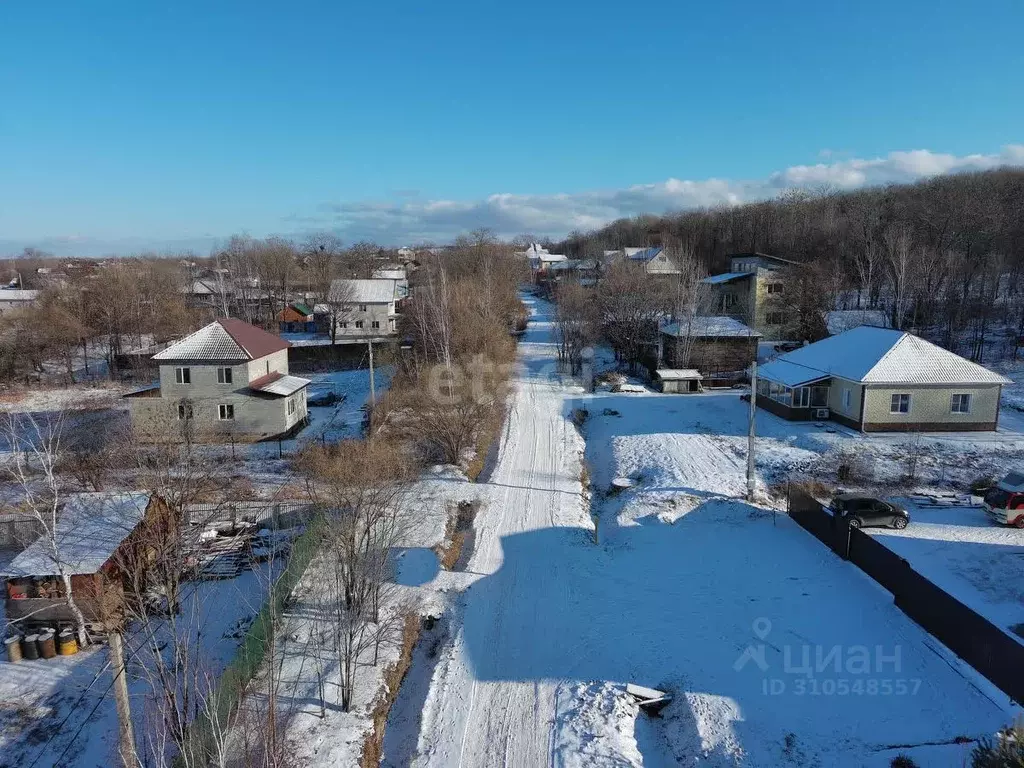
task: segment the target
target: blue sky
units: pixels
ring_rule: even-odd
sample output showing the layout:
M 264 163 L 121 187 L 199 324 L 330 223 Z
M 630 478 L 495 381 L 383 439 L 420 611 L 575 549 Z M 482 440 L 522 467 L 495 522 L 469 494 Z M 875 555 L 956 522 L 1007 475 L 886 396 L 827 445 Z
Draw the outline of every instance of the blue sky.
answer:
M 643 2 L 547 2 L 217 3 L 54 2 L 1 4 L 0 14 L 0 254 L 34 243 L 65 254 L 189 246 L 202 252 L 233 232 L 298 234 L 313 229 L 336 229 L 348 241 L 368 236 L 388 244 L 445 238 L 476 225 L 554 235 L 634 212 L 769 195 L 800 180 L 852 186 L 1009 162 L 1024 164 L 1024 53 L 1019 41 L 1024 5 L 1017 0 L 966 2 Z

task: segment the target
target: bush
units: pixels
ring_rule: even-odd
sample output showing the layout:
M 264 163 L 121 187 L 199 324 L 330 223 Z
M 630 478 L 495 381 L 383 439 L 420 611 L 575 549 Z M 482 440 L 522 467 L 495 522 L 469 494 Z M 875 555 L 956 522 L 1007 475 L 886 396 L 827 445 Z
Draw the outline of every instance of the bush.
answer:
M 994 740 L 985 738 L 973 749 L 971 756 L 971 762 L 972 768 L 1024 768 L 1024 719 L 1020 719 L 1015 725 L 1000 732 Z
M 892 759 L 890 763 L 891 768 L 918 768 L 917 764 L 910 756 L 901 753 Z

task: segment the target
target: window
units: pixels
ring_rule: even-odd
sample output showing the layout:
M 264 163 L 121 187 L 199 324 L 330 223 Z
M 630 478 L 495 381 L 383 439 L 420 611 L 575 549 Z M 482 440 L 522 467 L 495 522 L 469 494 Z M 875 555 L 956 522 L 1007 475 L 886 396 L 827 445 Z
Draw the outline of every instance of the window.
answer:
M 296 407 L 296 403 L 294 398 L 289 398 L 287 402 L 287 411 L 288 415 L 292 415 L 295 411 Z
M 806 387 L 801 387 L 793 390 L 793 407 L 807 408 L 810 403 L 810 388 Z
M 233 375 L 232 368 L 228 367 L 219 367 L 217 370 L 218 383 L 223 384 L 231 384 Z
M 891 397 L 890 413 L 896 414 L 898 413 L 905 414 L 910 412 L 911 398 L 911 394 L 893 394 Z
M 395 324 L 395 320 L 396 319 L 393 318 L 389 319 L 389 329 L 393 331 L 394 331 L 396 326 Z
M 340 328 L 345 329 L 349 328 L 348 327 L 348 322 L 341 322 L 338 324 Z
M 359 311 L 362 312 L 366 312 L 367 310 L 367 305 L 365 304 L 360 304 L 359 307 Z
M 177 409 L 178 414 L 177 417 L 180 421 L 193 418 L 193 412 L 191 403 L 184 402 L 178 404 Z
M 726 309 L 730 308 L 736 305 L 737 301 L 737 296 L 732 293 L 727 293 L 723 295 L 723 307 Z
M 844 388 L 842 394 L 842 404 L 844 409 L 849 410 L 851 407 L 852 396 L 852 392 L 850 388 Z
M 379 329 L 380 327 L 380 322 L 378 321 L 372 321 L 371 324 L 371 328 L 375 329 Z
M 766 312 L 766 325 L 781 325 L 785 323 L 785 312 L 774 311 L 774 312 Z
M 358 329 L 362 329 L 364 326 L 364 321 L 355 321 L 355 328 Z
M 767 294 L 783 294 L 783 283 L 767 283 Z
M 970 413 L 971 403 L 971 394 L 953 394 L 951 398 L 951 413 L 957 413 L 966 414 Z
M 234 420 L 234 408 L 233 404 L 220 404 L 218 407 L 219 420 Z
M 190 384 L 190 368 L 186 367 L 179 367 L 175 369 L 175 381 L 179 384 Z

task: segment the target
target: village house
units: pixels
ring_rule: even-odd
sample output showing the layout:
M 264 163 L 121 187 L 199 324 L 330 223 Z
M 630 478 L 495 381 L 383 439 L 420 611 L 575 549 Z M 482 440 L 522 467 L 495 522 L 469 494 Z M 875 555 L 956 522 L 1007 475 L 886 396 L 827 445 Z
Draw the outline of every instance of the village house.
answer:
M 632 252 L 626 254 L 625 258 L 633 263 L 641 265 L 647 275 L 660 276 L 679 275 L 681 270 L 668 250 L 662 247 L 653 247 L 640 249 L 625 249 Z
M 293 302 L 279 312 L 277 318 L 280 332 L 298 333 L 307 332 L 315 332 L 316 328 L 313 309 L 301 302 Z
M 790 319 L 787 312 L 785 294 L 785 286 L 781 270 L 796 263 L 790 260 L 761 253 L 746 253 L 730 255 L 730 272 L 704 278 L 704 282 L 711 289 L 710 306 L 714 314 L 735 317 L 771 339 L 779 339 Z
M 666 324 L 660 330 L 659 339 L 661 350 L 659 358 L 667 369 L 696 369 L 709 384 L 731 384 L 745 379 L 747 369 L 756 358 L 761 334 L 736 319 L 723 316 L 696 316 L 682 321 Z
M 997 429 L 1001 388 L 1010 381 L 1004 377 L 905 331 L 863 325 L 790 352 L 759 368 L 756 401 L 760 407 L 789 420 L 833 420 L 851 428 L 867 432 L 934 431 L 989 431 Z
M 408 271 L 405 266 L 390 264 L 386 264 L 381 267 L 374 270 L 371 276 L 374 279 L 386 279 L 395 281 L 395 288 L 396 300 L 401 301 L 409 296 L 409 290 Z
M 392 279 L 336 279 L 330 286 L 327 304 L 318 308 L 328 310 L 317 322 L 327 326 L 322 330 L 338 337 L 350 337 L 373 338 L 397 334 L 397 307 L 398 295 L 396 281 Z
M 151 358 L 159 365 L 159 384 L 128 394 L 133 431 L 140 439 L 157 441 L 182 439 L 187 429 L 190 436 L 206 440 L 257 440 L 281 437 L 298 431 L 307 421 L 306 388 L 310 381 L 288 374 L 288 342 L 238 319 L 228 318 L 215 321 L 166 348 Z
M 38 298 L 39 290 L 4 289 L 0 289 L 0 316 L 14 310 L 25 308 L 33 306 Z
M 149 557 L 148 536 L 167 535 L 170 511 L 160 498 L 147 492 L 109 493 L 69 494 L 59 511 L 52 537 L 45 533 L 14 558 L 5 570 L 5 609 L 7 618 L 23 629 L 33 626 L 74 625 L 75 617 L 68 606 L 62 573 L 69 577 L 73 597 L 85 620 L 97 630 L 119 621 L 126 588 L 125 571 L 145 567 Z

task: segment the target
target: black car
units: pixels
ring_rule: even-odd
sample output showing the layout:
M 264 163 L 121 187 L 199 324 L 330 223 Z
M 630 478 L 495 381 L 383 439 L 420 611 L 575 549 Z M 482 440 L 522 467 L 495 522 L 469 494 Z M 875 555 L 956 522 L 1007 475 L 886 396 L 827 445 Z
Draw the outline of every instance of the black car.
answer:
M 906 509 L 896 504 L 861 494 L 843 494 L 838 496 L 832 501 L 831 508 L 835 516 L 847 518 L 849 526 L 859 528 L 866 526 L 882 526 L 905 529 L 909 522 L 909 515 Z

